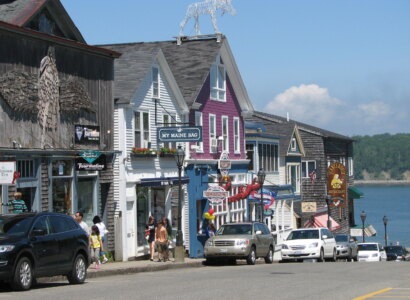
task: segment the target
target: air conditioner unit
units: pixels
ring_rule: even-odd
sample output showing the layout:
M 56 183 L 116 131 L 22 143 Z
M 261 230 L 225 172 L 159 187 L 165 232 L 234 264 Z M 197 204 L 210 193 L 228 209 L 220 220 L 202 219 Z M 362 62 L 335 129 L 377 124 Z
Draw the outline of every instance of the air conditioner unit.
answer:
M 217 147 L 218 142 L 216 138 L 211 138 L 211 147 Z

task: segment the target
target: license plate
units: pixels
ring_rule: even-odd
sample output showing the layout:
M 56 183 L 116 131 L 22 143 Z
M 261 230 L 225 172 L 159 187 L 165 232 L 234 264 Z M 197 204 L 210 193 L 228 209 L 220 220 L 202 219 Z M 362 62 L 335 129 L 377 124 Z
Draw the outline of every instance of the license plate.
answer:
M 221 253 L 226 253 L 228 249 L 224 248 L 220 248 L 222 249 L 219 249 Z
M 300 251 L 295 251 L 295 253 L 293 254 L 297 255 L 301 255 L 303 253 Z

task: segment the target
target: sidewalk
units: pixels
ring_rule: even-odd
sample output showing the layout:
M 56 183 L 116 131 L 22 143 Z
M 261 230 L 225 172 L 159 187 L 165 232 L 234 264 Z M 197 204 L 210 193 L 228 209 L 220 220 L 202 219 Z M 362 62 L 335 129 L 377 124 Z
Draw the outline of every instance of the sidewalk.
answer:
M 176 263 L 172 261 L 165 262 L 161 262 L 146 260 L 131 261 L 121 262 L 113 262 L 100 265 L 100 270 L 95 270 L 92 265 L 88 268 L 87 273 L 87 279 L 108 276 L 146 272 L 151 272 L 167 270 L 172 269 L 177 269 L 199 267 L 203 266 L 204 259 L 197 259 L 185 258 L 185 261 L 182 263 Z M 63 276 L 55 276 L 53 277 L 49 277 L 39 278 L 37 281 L 40 283 L 60 281 L 68 280 Z

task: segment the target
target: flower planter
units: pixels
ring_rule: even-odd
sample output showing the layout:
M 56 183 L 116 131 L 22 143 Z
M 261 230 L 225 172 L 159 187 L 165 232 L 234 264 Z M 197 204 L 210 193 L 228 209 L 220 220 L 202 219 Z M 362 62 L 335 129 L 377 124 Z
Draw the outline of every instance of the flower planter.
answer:
M 173 153 L 164 153 L 162 152 L 158 155 L 161 157 L 173 157 L 171 158 L 175 157 L 175 154 Z
M 131 153 L 131 156 L 137 158 L 143 158 L 156 157 L 156 154 L 154 153 Z

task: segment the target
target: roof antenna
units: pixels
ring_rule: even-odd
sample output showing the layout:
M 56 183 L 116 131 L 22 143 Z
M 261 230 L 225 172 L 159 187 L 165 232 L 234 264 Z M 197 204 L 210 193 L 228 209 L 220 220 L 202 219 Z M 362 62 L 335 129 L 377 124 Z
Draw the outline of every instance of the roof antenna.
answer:
M 287 122 L 289 122 L 289 112 L 287 112 Z

